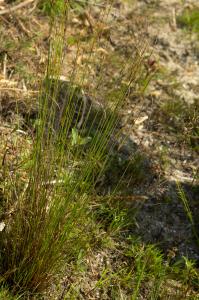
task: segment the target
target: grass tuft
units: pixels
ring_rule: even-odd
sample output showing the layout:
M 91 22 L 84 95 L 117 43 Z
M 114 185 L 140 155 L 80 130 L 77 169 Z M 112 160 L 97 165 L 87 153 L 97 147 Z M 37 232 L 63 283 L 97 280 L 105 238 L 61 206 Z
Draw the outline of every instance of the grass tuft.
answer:
M 179 25 L 192 32 L 199 34 L 199 8 L 195 7 L 197 8 L 189 9 L 185 9 L 183 12 L 177 19 Z
M 97 111 L 85 137 L 86 120 L 79 129 L 77 120 L 81 110 L 75 104 L 79 99 L 76 93 L 81 93 L 81 84 L 75 84 L 77 69 L 73 70 L 67 87 L 65 87 L 67 92 L 64 99 L 65 103 L 60 105 L 59 97 L 63 96 L 60 81 L 61 69 L 64 57 L 65 33 L 69 9 L 68 4 L 61 0 L 46 2 L 46 8 L 51 18 L 50 25 L 50 42 L 47 67 L 40 93 L 38 104 L 39 108 L 35 139 L 28 158 L 31 162 L 28 167 L 21 164 L 21 171 L 26 169 L 23 181 L 20 177 L 20 171 L 10 173 L 8 179 L 4 178 L 2 185 L 6 195 L 6 209 L 13 212 L 10 218 L 5 220 L 5 229 L 2 230 L 0 238 L 0 248 L 1 282 L 6 283 L 11 287 L 14 293 L 34 293 L 43 291 L 50 283 L 53 277 L 58 276 L 65 264 L 78 260 L 79 255 L 87 247 L 89 236 L 87 229 L 90 221 L 88 213 L 89 196 L 92 192 L 99 177 L 104 171 L 112 146 L 110 142 L 118 123 L 117 115 L 125 99 L 130 86 L 138 76 L 142 62 L 142 54 L 138 54 L 134 59 L 129 74 L 128 83 L 125 89 L 117 98 L 109 113 L 101 118 L 96 128 L 95 119 L 99 117 Z M 116 218 L 111 225 L 111 230 L 116 230 L 118 221 Z M 89 133 L 94 130 L 94 134 L 90 137 Z

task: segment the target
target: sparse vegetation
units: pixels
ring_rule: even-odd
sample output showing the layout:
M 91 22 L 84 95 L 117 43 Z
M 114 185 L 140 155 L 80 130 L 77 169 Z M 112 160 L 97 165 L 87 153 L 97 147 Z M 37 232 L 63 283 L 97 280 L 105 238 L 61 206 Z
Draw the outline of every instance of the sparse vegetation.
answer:
M 185 142 L 194 150 L 198 153 L 198 145 L 199 133 L 198 120 L 199 112 L 198 99 L 192 104 L 189 105 L 184 101 L 180 99 L 173 99 L 162 105 L 160 112 L 161 113 L 160 118 L 160 123 L 161 121 L 168 130 L 174 133 L 179 140 Z
M 186 29 L 192 32 L 199 34 L 199 9 L 198 7 L 194 7 L 196 8 L 186 9 L 184 10 L 182 14 L 178 17 L 178 21 L 179 25 L 184 27 Z
M 154 99 L 160 95 L 159 90 L 148 94 L 148 87 L 151 81 L 170 79 L 158 74 L 158 61 L 151 56 L 145 33 L 139 32 L 142 19 L 137 26 L 134 9 L 123 18 L 115 13 L 123 6 L 123 0 L 116 3 L 92 3 L 88 1 L 46 1 L 39 1 L 33 9 L 35 15 L 29 20 L 14 14 L 3 19 L 0 51 L 2 74 L 0 78 L 0 117 L 2 121 L 0 148 L 0 281 L 0 299 L 6 300 L 27 299 L 61 300 L 66 299 L 148 299 L 197 300 L 199 286 L 197 261 L 183 255 L 177 249 L 180 237 L 167 248 L 156 239 L 152 243 L 143 241 L 143 236 L 134 233 L 140 226 L 136 215 L 149 200 L 154 198 L 156 210 L 160 209 L 159 201 L 161 197 L 177 210 L 172 197 L 184 208 L 184 216 L 193 232 L 193 236 L 187 237 L 198 243 L 197 207 L 194 201 L 198 169 L 191 167 L 196 174 L 191 184 L 190 199 L 179 182 L 166 197 L 154 188 L 160 178 L 161 184 L 169 179 L 164 177 L 171 167 L 170 152 L 172 147 L 165 145 L 166 135 L 174 137 L 175 144 L 183 144 L 188 151 L 198 152 L 198 100 L 188 104 L 184 99 L 173 97 L 175 88 L 181 87 L 173 72 L 174 84 L 164 87 L 168 97 L 165 102 L 159 101 L 151 113 Z M 132 141 L 132 136 L 143 138 L 143 132 L 155 131 L 159 125 L 162 130 L 157 132 L 161 145 L 154 155 L 152 146 Z M 178 19 L 178 23 L 197 33 L 197 10 L 193 12 L 187 11 Z M 159 220 L 156 236 L 164 235 L 164 229 Z M 152 224 L 151 205 L 150 200 L 146 211 Z M 115 18 L 120 32 L 114 26 L 114 33 L 110 35 Z M 141 102 L 141 117 L 136 106 L 136 102 Z M 173 212 L 178 220 L 182 211 Z M 125 9 L 133 4 L 125 0 Z M 150 104 L 146 109 L 144 101 L 145 97 Z M 33 24 L 26 28 L 23 22 Z M 150 114 L 154 116 L 147 125 Z M 153 9 L 160 9 L 156 2 Z M 39 30 L 33 34 L 35 25 Z M 9 37 L 11 31 L 15 39 Z M 96 6 L 96 12 L 91 10 Z M 150 138 L 148 144 L 154 141 Z

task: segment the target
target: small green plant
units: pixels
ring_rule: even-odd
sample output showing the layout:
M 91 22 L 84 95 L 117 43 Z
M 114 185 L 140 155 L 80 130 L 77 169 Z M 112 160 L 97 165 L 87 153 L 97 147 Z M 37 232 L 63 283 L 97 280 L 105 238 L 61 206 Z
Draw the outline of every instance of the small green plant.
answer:
M 192 291 L 197 285 L 197 270 L 192 262 L 186 259 L 179 261 L 173 265 L 164 256 L 154 245 L 146 245 L 140 242 L 133 236 L 129 236 L 124 242 L 116 244 L 112 250 L 115 249 L 116 253 L 121 253 L 116 264 L 113 262 L 107 266 L 105 266 L 101 273 L 100 278 L 95 287 L 95 289 L 100 289 L 101 295 L 108 294 L 115 299 L 139 299 L 139 297 L 144 297 L 151 300 L 160 299 L 185 299 L 195 299 L 196 293 Z
M 42 11 L 45 14 L 52 17 L 53 16 L 57 16 L 61 14 L 62 14 L 63 10 L 65 9 L 65 5 L 63 1 L 61 0 L 52 1 L 44 0 L 39 2 L 39 7 Z
M 189 9 L 185 9 L 182 14 L 177 19 L 179 25 L 191 31 L 191 32 L 195 32 L 199 34 L 199 8 L 195 7 L 197 8 Z
M 192 212 L 189 205 L 187 197 L 179 182 L 177 182 L 177 187 L 180 200 L 181 200 L 184 207 L 185 212 L 189 221 L 191 224 L 193 233 L 198 244 L 199 246 L 199 238 L 196 227 L 195 222 L 193 217 Z
M 44 14 L 53 17 L 51 16 L 56 16 L 60 15 L 63 11 L 64 8 L 65 10 L 66 3 L 65 3 L 61 0 L 51 1 L 47 0 L 43 0 L 39 2 L 39 7 Z M 77 13 L 82 13 L 82 10 L 83 12 L 85 6 L 88 5 L 88 1 L 86 0 L 80 0 L 82 1 L 74 0 L 70 0 L 68 1 L 67 2 L 67 7 L 73 10 Z
M 199 286 L 198 271 L 194 262 L 190 260 L 189 260 L 185 257 L 183 257 L 177 261 L 171 266 L 168 269 L 170 273 L 174 278 L 178 278 L 182 284 L 182 285 L 178 293 L 179 296 L 184 297 L 183 299 L 193 299 L 197 299 L 197 295 L 193 295 L 193 298 L 190 295 L 190 291 L 192 286 L 197 292 Z
M 199 110 L 198 99 L 193 103 L 189 105 L 184 101 L 180 99 L 173 99 L 168 101 L 162 105 L 158 116 L 159 122 L 163 124 L 165 128 L 175 135 L 179 140 L 184 141 L 195 151 L 197 152 L 198 150 L 199 129 L 198 124 L 198 114 Z
M 163 257 L 159 250 L 154 247 L 155 246 L 150 245 L 146 246 L 136 241 L 130 237 L 129 240 L 129 245 L 126 251 L 126 256 L 134 258 L 134 271 L 132 275 L 134 279 L 134 284 L 133 282 L 134 289 L 132 299 L 136 299 L 139 297 L 141 288 L 147 281 L 150 287 L 150 291 L 147 299 L 157 299 L 161 294 L 161 288 L 162 284 L 165 279 L 166 275 L 166 269 L 163 263 Z
M 10 290 L 4 287 L 1 287 L 0 290 L 0 299 L 5 300 L 18 300 L 23 299 L 19 296 L 18 298 L 18 296 L 14 296 L 8 291 Z
M 117 236 L 122 231 L 128 228 L 132 222 L 130 218 L 129 213 L 123 207 L 122 209 L 121 200 L 116 200 L 112 194 L 110 197 L 100 197 L 98 201 L 100 201 L 95 203 L 95 208 L 93 212 L 94 217 L 95 221 L 101 229 L 105 230 L 110 236 Z

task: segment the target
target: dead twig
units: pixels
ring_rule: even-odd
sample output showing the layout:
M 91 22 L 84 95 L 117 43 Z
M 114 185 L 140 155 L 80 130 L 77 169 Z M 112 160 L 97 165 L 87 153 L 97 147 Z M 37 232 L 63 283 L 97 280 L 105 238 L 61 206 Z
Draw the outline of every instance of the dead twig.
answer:
M 20 19 L 15 16 L 16 22 L 19 28 L 20 29 L 29 37 L 31 37 L 31 33 L 26 27 Z
M 11 91 L 21 92 L 29 94 L 37 94 L 40 92 L 38 91 L 29 90 L 25 91 L 24 89 L 17 88 L 5 87 L 0 87 L 1 92 L 2 90 Z
M 32 14 L 35 9 L 36 9 L 39 2 L 39 0 L 35 0 L 35 2 L 33 6 L 29 11 L 29 15 Z
M 170 23 L 171 29 L 174 31 L 178 30 L 177 29 L 176 14 L 176 8 L 173 8 L 172 11 L 172 19 Z
M 25 6 L 30 4 L 31 3 L 35 1 L 36 0 L 27 0 L 14 6 L 11 6 L 11 7 L 0 11 L 0 15 L 8 14 L 13 12 Z
M 3 74 L 5 80 L 7 76 L 7 52 L 4 57 L 3 68 Z

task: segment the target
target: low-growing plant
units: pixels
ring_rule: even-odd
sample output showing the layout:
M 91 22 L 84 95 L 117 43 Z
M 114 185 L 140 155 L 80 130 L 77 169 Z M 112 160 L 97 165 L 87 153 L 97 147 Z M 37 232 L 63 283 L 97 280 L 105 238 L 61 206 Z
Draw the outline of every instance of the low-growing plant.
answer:
M 199 8 L 197 7 L 196 7 L 192 9 L 185 9 L 180 16 L 178 16 L 177 20 L 179 25 L 187 29 L 192 32 L 198 33 L 199 35 Z
M 40 0 L 38 6 L 45 15 L 52 16 L 57 16 L 61 14 L 62 14 L 64 7 L 66 4 L 61 0 L 55 0 L 52 6 L 52 1 L 44 0 L 41 1 Z M 75 13 L 82 13 L 82 12 L 87 4 L 88 6 L 88 0 L 79 0 L 81 1 L 75 0 L 69 0 L 68 2 L 67 0 L 67 5 L 69 8 L 75 11 L 77 12 Z
M 173 99 L 169 100 L 161 106 L 160 114 L 159 119 L 160 123 L 162 123 L 166 129 L 175 134 L 178 139 L 187 143 L 193 150 L 197 152 L 198 150 L 199 129 L 198 126 L 198 115 L 199 107 L 197 99 L 194 103 L 189 105 L 184 101 L 180 99 Z
M 196 227 L 195 221 L 193 217 L 192 212 L 190 208 L 189 202 L 185 193 L 179 182 L 176 182 L 179 196 L 179 198 L 184 206 L 184 210 L 189 221 L 192 227 L 192 230 L 198 245 L 199 245 L 199 236 Z
M 1 288 L 0 293 L 0 299 L 9 300 L 17 300 L 17 298 L 12 296 L 9 291 L 10 290 L 4 289 L 6 288 Z M 20 299 L 19 297 L 18 299 Z

